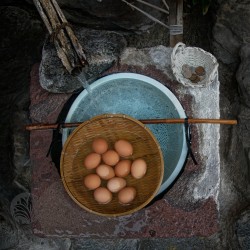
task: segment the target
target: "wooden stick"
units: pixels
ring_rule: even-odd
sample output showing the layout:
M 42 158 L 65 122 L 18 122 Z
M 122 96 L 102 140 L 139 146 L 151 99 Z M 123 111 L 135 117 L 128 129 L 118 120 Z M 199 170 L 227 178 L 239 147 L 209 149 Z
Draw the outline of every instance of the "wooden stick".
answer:
M 59 40 L 55 40 L 54 42 L 57 52 L 58 57 L 60 58 L 63 64 L 67 70 L 67 71 L 71 72 L 73 69 L 70 62 L 69 61 L 65 52 L 61 47 L 58 41 Z M 40 0 L 33 0 L 34 3 L 45 25 L 48 31 L 51 36 L 53 32 L 53 28 L 52 27 L 49 19 L 45 13 L 45 12 L 41 4 Z
M 74 48 L 78 56 L 80 61 L 81 61 L 82 65 L 88 64 L 86 59 L 85 52 L 84 52 L 82 47 L 74 33 L 71 27 L 70 26 L 66 26 L 65 29 Z M 60 18 L 63 23 L 67 23 L 67 21 L 60 7 L 56 1 L 57 0 L 51 0 L 52 3 Z
M 233 125 L 237 124 L 237 120 L 233 120 L 217 119 L 195 119 L 189 118 L 188 121 L 188 123 L 194 123 L 199 124 L 203 123 L 210 124 L 220 124 Z M 141 122 L 145 124 L 157 124 L 161 123 L 170 124 L 176 124 L 185 123 L 185 119 L 184 118 L 181 118 L 177 119 L 152 119 L 138 120 Z
M 142 10 L 134 5 L 130 3 L 125 0 L 123 0 L 121 1 L 125 3 L 134 9 L 138 11 L 149 18 L 150 19 L 154 21 L 155 22 L 156 22 L 169 29 L 169 26 L 159 20 L 146 12 Z
M 55 36 L 55 40 L 58 38 L 60 44 L 62 48 L 67 56 L 69 61 L 71 62 L 72 68 L 74 68 L 79 65 L 77 58 L 73 50 L 72 49 L 70 42 L 66 35 L 64 31 L 64 29 L 59 29 L 59 28 L 62 24 L 59 19 L 57 13 L 53 7 L 53 6 L 50 0 L 41 0 L 41 3 L 47 14 L 49 18 L 53 29 L 56 33 Z
M 233 125 L 237 125 L 237 120 L 214 119 L 190 119 L 192 118 L 188 119 L 188 123 L 193 123 L 199 124 L 203 123 L 208 124 L 218 124 Z M 185 123 L 185 119 L 183 118 L 176 119 L 172 118 L 174 119 L 144 119 L 138 120 L 144 124 L 178 124 Z M 38 130 L 55 129 L 57 128 L 59 124 L 44 124 L 40 123 L 42 124 L 31 124 L 26 126 L 25 129 L 30 131 L 34 130 Z M 84 122 L 77 122 L 73 123 L 65 123 L 61 124 L 61 128 L 71 128 L 76 127 L 82 124 Z
M 146 5 L 155 9 L 159 11 L 163 12 L 167 14 L 169 14 L 169 11 L 161 8 L 157 6 L 150 3 L 146 2 L 142 0 L 136 0 L 136 1 Z
M 56 1 L 57 0 L 33 0 L 34 3 L 43 21 L 51 36 L 54 36 L 54 42 L 57 52 L 58 57 L 60 58 L 63 64 L 69 73 L 73 74 L 77 72 L 80 72 L 82 68 L 88 64 L 86 58 L 85 54 L 73 31 L 69 25 L 64 15 Z
M 168 11 L 169 11 L 169 7 L 165 0 L 162 0 L 163 3 Z
M 33 0 L 34 3 L 44 23 L 46 27 L 49 32 L 49 34 L 52 34 L 53 32 L 51 25 L 49 20 L 44 12 L 43 7 L 42 7 L 40 2 L 38 1 L 40 0 Z
M 53 28 L 50 20 L 46 14 L 45 12 L 44 5 L 41 4 L 44 2 L 40 2 L 43 0 L 33 0 L 34 3 L 45 25 L 48 30 L 50 35 L 54 34 L 53 33 Z M 73 70 L 71 63 L 68 58 L 65 51 L 59 43 L 57 39 L 55 39 L 54 42 L 56 49 L 58 57 L 60 58 L 64 66 L 67 70 L 68 72 L 72 72 Z

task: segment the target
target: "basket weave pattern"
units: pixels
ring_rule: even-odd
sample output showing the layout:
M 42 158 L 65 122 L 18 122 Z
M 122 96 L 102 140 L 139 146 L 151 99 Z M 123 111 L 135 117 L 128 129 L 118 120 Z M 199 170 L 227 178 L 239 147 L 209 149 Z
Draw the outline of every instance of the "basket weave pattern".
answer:
M 164 168 L 163 157 L 158 143 L 151 132 L 140 122 L 130 117 L 123 115 L 100 115 L 84 123 L 74 130 L 67 140 L 64 146 L 61 157 L 61 174 L 64 186 L 66 190 L 73 200 L 80 206 L 88 211 L 101 215 L 108 216 L 116 216 L 128 214 L 135 212 L 147 205 L 154 197 L 160 187 L 163 177 Z M 118 203 L 117 194 L 113 194 L 113 198 L 111 202 L 105 205 L 97 203 L 93 197 L 93 191 L 89 191 L 83 184 L 83 180 L 86 175 L 96 172 L 93 170 L 88 170 L 83 166 L 84 158 L 92 151 L 91 147 L 92 141 L 97 137 L 101 137 L 107 140 L 110 149 L 116 140 L 123 139 L 127 140 L 133 145 L 134 151 L 133 155 L 128 158 L 132 160 L 141 157 L 147 162 L 147 174 L 141 179 L 137 180 L 130 175 L 126 177 L 127 185 L 135 187 L 137 191 L 137 195 L 134 201 L 129 205 L 122 205 Z M 105 186 L 107 181 L 102 180 L 101 186 Z
M 177 81 L 188 87 L 205 87 L 212 83 L 215 79 L 217 75 L 218 63 L 215 57 L 211 53 L 207 52 L 200 48 L 194 47 L 186 47 L 186 45 L 182 43 L 177 43 L 173 50 L 171 57 L 171 65 L 173 73 Z M 201 66 L 205 68 L 206 74 L 206 78 L 201 81 L 197 83 L 193 83 L 188 79 L 185 78 L 182 74 L 182 66 L 187 63 L 189 66 L 196 67 Z

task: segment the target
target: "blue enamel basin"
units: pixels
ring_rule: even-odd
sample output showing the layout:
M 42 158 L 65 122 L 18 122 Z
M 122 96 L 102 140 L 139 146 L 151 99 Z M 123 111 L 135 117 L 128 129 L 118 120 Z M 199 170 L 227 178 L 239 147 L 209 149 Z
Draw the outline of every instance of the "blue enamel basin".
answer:
M 149 77 L 143 75 L 132 73 L 117 73 L 100 78 L 94 82 L 86 89 L 82 91 L 73 103 L 67 115 L 65 122 L 83 122 L 97 115 L 108 113 L 121 114 L 125 114 L 137 119 L 178 118 L 185 118 L 186 115 L 180 103 L 173 93 L 166 87 L 159 82 Z M 164 159 L 164 177 L 158 195 L 165 191 L 174 181 L 182 169 L 186 159 L 187 154 L 187 150 L 185 134 L 185 129 L 183 124 L 148 124 L 147 126 L 153 133 L 160 144 Z M 62 138 L 63 144 L 73 129 L 64 129 Z

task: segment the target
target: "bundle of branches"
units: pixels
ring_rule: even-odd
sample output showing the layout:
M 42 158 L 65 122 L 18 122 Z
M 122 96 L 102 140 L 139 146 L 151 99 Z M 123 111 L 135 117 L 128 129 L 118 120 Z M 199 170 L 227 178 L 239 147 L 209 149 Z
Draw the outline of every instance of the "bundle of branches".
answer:
M 81 72 L 82 68 L 88 64 L 86 58 L 84 51 L 73 31 L 71 27 L 67 21 L 61 9 L 56 0 L 33 0 L 34 3 L 46 27 L 47 28 L 56 48 L 58 56 L 69 73 L 73 75 Z

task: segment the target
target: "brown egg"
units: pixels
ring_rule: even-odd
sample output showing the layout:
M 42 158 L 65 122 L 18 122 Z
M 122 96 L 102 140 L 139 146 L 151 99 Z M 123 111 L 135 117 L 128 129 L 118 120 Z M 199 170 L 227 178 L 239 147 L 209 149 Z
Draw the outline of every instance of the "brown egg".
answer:
M 101 204 L 105 204 L 109 203 L 112 199 L 112 194 L 107 188 L 103 187 L 101 187 L 97 188 L 94 192 L 94 198 L 97 202 Z
M 126 186 L 126 180 L 122 178 L 118 177 L 113 177 L 115 178 L 110 179 L 107 184 L 107 188 L 112 192 L 114 193 L 118 192 L 123 188 Z
M 135 198 L 136 194 L 136 189 L 133 187 L 126 187 L 122 189 L 118 194 L 118 199 L 121 204 L 127 204 L 127 205 L 131 203 Z
M 112 150 L 109 150 L 105 152 L 102 156 L 102 158 L 105 164 L 112 166 L 116 165 L 117 164 L 119 160 L 119 156 L 116 151 Z
M 115 175 L 114 169 L 111 167 L 105 164 L 103 164 L 99 165 L 96 169 L 96 172 L 102 179 L 107 180 L 108 180 L 114 177 Z
M 101 154 L 105 153 L 108 149 L 108 144 L 106 140 L 102 138 L 95 138 L 93 142 L 92 143 L 92 147 L 93 151 L 99 154 Z
M 139 158 L 135 160 L 134 160 L 131 166 L 131 174 L 134 178 L 139 179 L 143 177 L 146 173 L 147 169 L 147 165 L 144 159 L 140 158 Z
M 114 147 L 118 154 L 122 157 L 127 157 L 132 155 L 133 153 L 133 148 L 131 143 L 126 140 L 118 140 L 117 142 L 116 140 Z
M 84 164 L 87 169 L 93 169 L 95 168 L 100 164 L 101 160 L 101 155 L 96 153 L 91 153 L 87 155 L 84 160 Z
M 96 174 L 91 174 L 87 175 L 84 179 L 84 184 L 89 190 L 93 190 L 97 188 L 101 185 L 101 181 L 100 177 Z
M 119 177 L 127 177 L 125 176 L 129 175 L 131 167 L 131 162 L 132 164 L 131 160 L 122 160 L 118 162 L 115 167 L 115 175 Z

